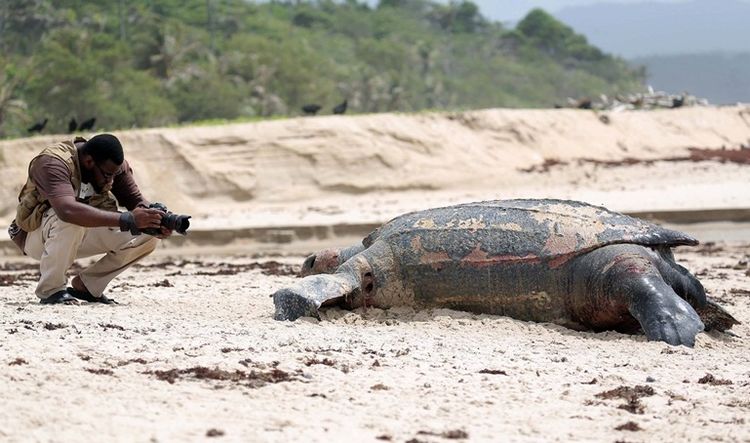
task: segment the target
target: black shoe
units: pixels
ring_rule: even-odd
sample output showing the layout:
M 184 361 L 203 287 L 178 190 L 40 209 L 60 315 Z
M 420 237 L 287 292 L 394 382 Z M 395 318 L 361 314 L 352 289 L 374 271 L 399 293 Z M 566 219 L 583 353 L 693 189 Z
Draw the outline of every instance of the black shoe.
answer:
M 77 299 L 83 300 L 89 302 L 95 303 L 112 304 L 118 304 L 115 300 L 107 297 L 103 294 L 99 297 L 94 296 L 94 295 L 87 291 L 79 291 L 72 287 L 68 287 L 67 290 L 68 293 Z
M 41 304 L 79 304 L 78 300 L 65 290 L 61 290 L 51 295 L 44 299 L 39 300 Z

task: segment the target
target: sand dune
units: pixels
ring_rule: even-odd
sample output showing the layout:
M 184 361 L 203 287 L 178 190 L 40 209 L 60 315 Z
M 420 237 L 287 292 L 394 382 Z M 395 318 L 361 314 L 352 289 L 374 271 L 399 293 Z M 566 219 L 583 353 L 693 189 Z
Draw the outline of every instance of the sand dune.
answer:
M 365 196 L 380 200 L 392 195 L 409 200 L 409 194 L 433 194 L 437 202 L 461 195 L 501 198 L 522 194 L 571 195 L 571 189 L 608 192 L 619 181 L 595 163 L 576 164 L 581 159 L 615 162 L 629 158 L 653 160 L 689 155 L 688 148 L 737 149 L 743 144 L 750 144 L 750 109 L 743 107 L 726 107 L 611 113 L 606 114 L 608 124 L 602 121 L 603 114 L 580 110 L 493 110 L 410 115 L 389 114 L 303 118 L 245 124 L 198 127 L 117 131 L 144 191 L 152 200 L 165 201 L 174 210 L 208 218 L 206 228 L 232 215 L 243 220 L 243 212 L 270 211 L 278 204 L 306 210 L 305 205 L 327 206 L 331 200 L 343 207 Z M 0 222 L 11 219 L 14 199 L 24 180 L 28 161 L 41 147 L 64 136 L 47 136 L 0 142 L 0 178 L 6 185 L 0 192 Z M 698 173 L 696 177 L 679 177 L 679 187 L 712 177 L 713 184 L 727 187 L 730 195 L 724 198 L 750 204 L 747 192 L 732 192 L 733 183 L 747 183 L 747 173 L 735 170 L 730 162 L 726 173 Z M 637 189 L 640 182 L 655 179 L 653 169 L 619 180 L 624 190 Z M 683 165 L 663 164 L 659 179 L 669 185 L 673 175 L 684 175 Z M 525 171 L 543 166 L 546 162 L 569 162 L 558 166 L 547 176 Z M 249 221 L 236 224 L 258 224 L 251 215 Z

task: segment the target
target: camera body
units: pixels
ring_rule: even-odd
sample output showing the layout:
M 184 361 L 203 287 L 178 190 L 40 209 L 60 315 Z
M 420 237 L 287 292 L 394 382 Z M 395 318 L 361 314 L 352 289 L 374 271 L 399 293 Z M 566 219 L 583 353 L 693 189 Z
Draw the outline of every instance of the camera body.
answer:
M 149 205 L 149 209 L 156 209 L 165 212 L 165 214 L 161 220 L 161 226 L 179 233 L 185 236 L 190 225 L 189 220 L 192 216 L 186 215 L 175 214 L 169 211 L 165 205 L 161 203 L 153 203 Z M 160 229 L 154 228 L 147 228 L 140 231 L 144 233 L 153 236 L 161 235 Z

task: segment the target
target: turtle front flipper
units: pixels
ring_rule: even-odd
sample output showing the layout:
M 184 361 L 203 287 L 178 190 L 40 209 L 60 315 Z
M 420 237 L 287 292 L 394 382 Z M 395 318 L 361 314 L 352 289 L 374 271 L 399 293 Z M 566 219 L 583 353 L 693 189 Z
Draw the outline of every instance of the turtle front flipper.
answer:
M 322 305 L 335 304 L 341 301 L 359 287 L 358 282 L 348 274 L 342 273 L 333 274 L 314 275 L 303 278 L 292 286 L 278 290 L 272 295 L 275 307 L 274 320 L 288 320 L 292 321 L 305 316 L 320 318 L 318 310 Z
M 276 320 L 295 320 L 300 317 L 309 316 L 320 318 L 318 311 L 323 306 L 337 305 L 350 309 L 371 304 L 374 296 L 379 286 L 376 281 L 376 269 L 382 271 L 390 269 L 393 264 L 392 254 L 389 247 L 384 242 L 376 242 L 367 249 L 360 245 L 342 249 L 344 255 L 354 254 L 337 268 L 335 273 L 330 274 L 310 275 L 299 280 L 292 286 L 278 290 L 273 296 Z

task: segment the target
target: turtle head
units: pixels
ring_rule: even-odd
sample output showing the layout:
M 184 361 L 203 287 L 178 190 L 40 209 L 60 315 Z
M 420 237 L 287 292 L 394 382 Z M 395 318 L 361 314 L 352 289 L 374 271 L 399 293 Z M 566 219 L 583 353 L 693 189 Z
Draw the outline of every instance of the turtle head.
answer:
M 361 252 L 365 249 L 361 243 L 353 246 L 342 248 L 336 248 L 321 250 L 307 257 L 304 262 L 299 275 L 303 277 L 316 274 L 331 274 L 336 272 L 340 265 L 341 265 L 355 255 Z
M 324 249 L 326 250 L 319 251 L 307 257 L 303 263 L 299 276 L 307 276 L 317 274 L 330 274 L 336 271 L 340 264 L 339 258 L 340 254 L 340 249 Z

